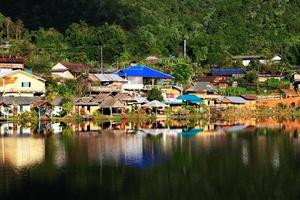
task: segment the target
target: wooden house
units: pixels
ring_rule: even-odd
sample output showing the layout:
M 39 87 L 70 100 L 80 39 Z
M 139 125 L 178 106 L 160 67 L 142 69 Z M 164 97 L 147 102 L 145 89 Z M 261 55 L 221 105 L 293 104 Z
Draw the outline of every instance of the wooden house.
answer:
M 118 93 L 122 91 L 123 85 L 127 83 L 127 82 L 128 81 L 121 77 L 116 74 L 89 74 L 90 88 L 91 94 L 108 93 Z
M 51 73 L 54 78 L 71 79 L 75 79 L 82 75 L 87 74 L 88 74 L 89 70 L 89 66 L 84 64 L 72 63 L 59 63 L 52 67 L 51 72 Z
M 37 76 L 31 74 L 24 71 L 19 70 L 15 70 L 15 71 L 6 72 L 4 73 L 0 73 L 0 94 L 3 96 L 26 96 L 30 97 L 37 96 L 44 96 L 46 92 L 45 85 L 45 80 Z
M 9 71 L 18 70 L 24 70 L 24 66 L 25 60 L 23 57 L 17 55 L 7 54 L 0 54 L 0 73 L 11 72 Z

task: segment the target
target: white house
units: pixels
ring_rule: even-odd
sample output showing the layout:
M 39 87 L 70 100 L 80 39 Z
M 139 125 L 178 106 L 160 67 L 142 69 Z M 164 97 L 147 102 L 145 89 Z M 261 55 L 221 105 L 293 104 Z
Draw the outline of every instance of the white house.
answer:
M 146 89 L 144 90 L 150 89 L 155 85 L 156 85 L 158 80 L 173 79 L 174 77 L 170 75 L 151 68 L 146 66 L 140 65 L 136 65 L 126 68 L 122 69 L 116 73 L 120 76 L 124 78 L 129 82 L 123 85 L 123 89 L 130 90 L 141 90 Z
M 278 55 L 276 55 L 269 60 L 264 58 L 263 56 L 259 55 L 246 55 L 244 56 L 233 56 L 232 59 L 234 62 L 237 62 L 239 59 L 242 63 L 244 67 L 245 65 L 245 67 L 250 65 L 251 61 L 257 61 L 261 64 L 266 65 L 266 64 L 271 62 L 273 63 L 277 63 L 281 61 L 283 59 Z

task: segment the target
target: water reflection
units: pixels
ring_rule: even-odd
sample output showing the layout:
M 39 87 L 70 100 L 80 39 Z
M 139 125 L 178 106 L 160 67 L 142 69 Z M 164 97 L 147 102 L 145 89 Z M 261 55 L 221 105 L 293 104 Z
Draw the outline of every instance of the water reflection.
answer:
M 190 199 L 206 199 L 217 198 L 240 199 L 241 195 L 254 199 L 277 198 L 284 197 L 290 199 L 300 196 L 297 184 L 293 181 L 300 179 L 300 142 L 298 135 L 297 123 L 279 122 L 272 128 L 264 122 L 248 123 L 237 122 L 233 123 L 221 122 L 209 123 L 201 121 L 192 123 L 184 121 L 161 121 L 146 123 L 142 125 L 125 122 L 113 122 L 97 123 L 89 122 L 77 124 L 51 123 L 41 123 L 34 125 L 1 124 L 0 151 L 0 199 L 12 199 L 19 198 L 18 194 L 30 194 L 31 199 L 56 198 L 58 190 L 62 197 L 76 199 L 90 198 L 127 199 L 146 199 L 150 198 L 155 199 L 180 199 L 188 197 Z M 237 189 L 232 189 L 233 184 Z M 171 191 L 166 195 L 166 191 Z
M 38 163 L 43 161 L 45 156 L 45 140 L 42 138 L 34 138 L 28 137 L 14 138 L 16 137 L 5 138 L 1 137 L 3 138 L 0 138 L 1 142 L 0 143 L 0 154 L 1 156 L 0 165 L 6 165 L 7 163 L 17 168 L 27 167 Z

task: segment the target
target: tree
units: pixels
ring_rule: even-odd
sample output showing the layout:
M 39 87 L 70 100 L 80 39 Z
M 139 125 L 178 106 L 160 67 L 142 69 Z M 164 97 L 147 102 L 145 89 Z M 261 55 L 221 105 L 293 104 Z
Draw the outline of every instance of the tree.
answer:
M 4 32 L 4 27 L 5 17 L 1 12 L 0 15 L 0 38 L 3 38 Z
M 6 17 L 4 23 L 5 23 L 6 35 L 7 39 L 11 38 L 10 37 L 10 29 L 13 22 L 12 21 L 10 17 Z
M 157 88 L 156 87 L 152 88 L 149 92 L 148 90 L 147 96 L 148 94 L 148 100 L 152 101 L 155 100 L 159 101 L 163 101 L 163 97 L 161 91 Z
M 192 65 L 181 60 L 180 60 L 170 66 L 172 70 L 172 74 L 174 77 L 176 82 L 183 84 L 188 84 L 192 75 L 193 71 Z

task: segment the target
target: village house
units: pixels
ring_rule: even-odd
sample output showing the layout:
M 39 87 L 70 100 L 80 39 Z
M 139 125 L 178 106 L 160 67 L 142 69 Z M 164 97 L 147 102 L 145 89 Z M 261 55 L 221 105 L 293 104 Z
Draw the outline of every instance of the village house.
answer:
M 204 100 L 204 104 L 208 106 L 214 106 L 216 101 L 220 96 L 218 93 L 218 91 L 215 86 L 214 86 L 209 82 L 193 82 L 191 87 L 186 90 L 187 93 L 190 94 L 194 94 Z
M 280 80 L 284 79 L 284 76 L 283 75 L 279 75 L 265 74 L 259 74 L 258 77 L 258 81 L 259 83 L 263 83 L 266 82 L 266 81 L 271 79 Z
M 127 68 L 122 69 L 115 74 L 117 74 L 122 77 L 129 81 L 127 82 L 129 83 L 124 84 L 123 89 L 130 90 L 149 90 L 158 85 L 163 85 L 165 81 L 168 81 L 174 78 L 170 75 L 151 68 L 143 65 L 135 65 Z
M 135 106 L 137 102 L 134 97 L 133 97 L 128 93 L 119 93 L 117 94 L 113 97 L 114 99 L 119 101 L 124 105 L 125 105 L 126 110 L 130 111 L 129 112 L 133 111 L 134 107 Z
M 45 85 L 45 80 L 37 76 L 31 74 L 24 71 L 19 70 L 15 70 L 15 71 L 6 72 L 4 73 L 0 73 L 0 92 L 1 96 L 26 96 L 30 97 L 37 96 L 44 96 L 46 92 Z
M 70 63 L 59 63 L 52 67 L 51 71 L 52 77 L 56 78 L 69 79 L 75 79 L 84 74 L 88 74 L 89 70 L 89 66 L 84 64 Z
M 229 77 L 236 79 L 241 78 L 245 76 L 245 71 L 243 69 L 227 68 L 214 68 L 212 69 L 211 70 L 210 75 L 214 76 Z
M 203 77 L 199 79 L 199 82 L 203 82 L 210 83 L 210 85 L 218 89 L 222 88 L 226 88 L 229 87 L 230 82 L 228 81 L 230 81 L 230 77 L 224 76 L 205 76 L 207 77 Z
M 90 88 L 90 90 L 91 94 L 108 93 L 117 93 L 122 92 L 122 89 L 123 85 L 127 83 L 127 82 L 128 81 L 121 77 L 116 74 L 89 74 Z
M 0 54 L 0 73 L 11 72 L 9 71 L 18 70 L 24 70 L 24 66 L 25 60 L 23 57 L 17 55 L 5 54 Z
M 5 110 L 2 110 L 2 113 L 7 116 L 15 116 L 24 112 L 31 112 L 31 108 L 34 103 L 40 101 L 41 99 L 41 97 L 22 97 L 6 96 L 0 98 L 1 102 L 2 103 L 6 105 Z
M 271 59 L 267 59 L 260 55 L 237 55 L 232 57 L 233 62 L 235 63 L 239 61 L 241 61 L 243 65 L 244 66 L 246 67 L 250 65 L 251 62 L 257 62 L 265 65 L 269 63 L 277 63 L 281 61 L 282 60 L 281 56 L 277 55 L 273 56 Z
M 244 98 L 236 96 L 223 96 L 219 97 L 219 98 L 217 102 L 217 106 L 219 107 L 223 107 L 236 106 L 234 107 L 244 106 L 247 102 Z
M 240 96 L 247 101 L 245 105 L 249 106 L 247 107 L 252 107 L 252 108 L 256 107 L 257 95 L 253 94 L 245 94 Z
M 172 86 L 161 88 L 162 95 L 163 97 L 163 101 L 165 104 L 172 105 L 177 105 L 182 102 L 181 101 L 177 99 L 183 92 L 183 88 L 182 87 L 173 85 L 174 86 Z
M 126 106 L 120 102 L 120 101 L 115 98 L 111 96 L 108 96 L 101 102 L 99 106 L 102 114 L 107 115 L 116 115 L 125 113 L 125 108 Z
M 38 115 L 38 119 L 41 120 L 51 120 L 52 117 L 53 105 L 45 100 L 39 100 L 32 104 L 31 110 L 34 111 L 36 111 Z
M 91 115 L 98 110 L 99 110 L 99 103 L 92 97 L 77 97 L 73 99 L 74 105 L 73 109 L 73 113 L 80 114 L 78 115 L 85 116 L 89 116 Z
M 56 97 L 53 99 L 52 99 L 51 103 L 53 106 L 53 110 L 52 112 L 53 116 L 60 116 L 60 115 L 63 110 L 62 101 L 62 97 L 58 96 Z
M 300 73 L 299 72 L 295 72 L 293 75 L 293 85 L 295 90 L 298 91 L 299 91 L 300 87 Z

